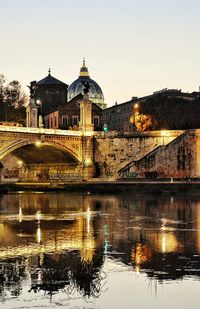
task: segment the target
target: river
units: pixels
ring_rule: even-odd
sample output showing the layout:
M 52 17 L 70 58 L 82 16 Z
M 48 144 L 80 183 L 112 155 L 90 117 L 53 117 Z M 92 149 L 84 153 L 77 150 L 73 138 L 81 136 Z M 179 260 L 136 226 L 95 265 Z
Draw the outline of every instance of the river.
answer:
M 0 308 L 63 308 L 126 308 L 149 309 L 154 308 L 187 309 L 199 308 L 200 292 L 200 195 L 169 194 L 171 193 L 147 194 L 143 193 L 122 195 L 93 195 L 88 192 L 84 194 L 31 192 L 13 192 L 0 195 Z

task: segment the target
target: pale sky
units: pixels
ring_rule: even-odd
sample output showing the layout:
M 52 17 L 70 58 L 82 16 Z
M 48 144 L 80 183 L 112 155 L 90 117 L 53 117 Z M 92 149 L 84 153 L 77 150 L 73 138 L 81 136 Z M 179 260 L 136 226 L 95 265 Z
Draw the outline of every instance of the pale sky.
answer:
M 39 80 L 47 76 L 49 66 L 53 76 L 68 84 L 72 83 L 78 76 L 83 57 L 85 57 L 91 78 L 95 80 L 102 88 L 108 107 L 116 102 L 121 103 L 127 101 L 133 96 L 141 96 L 150 94 L 154 91 L 164 88 L 170 88 L 181 89 L 186 92 L 198 91 L 200 82 L 200 0 L 76 0 L 14 0 L 6 1 L 0 0 L 0 72 L 6 76 L 8 82 L 14 79 L 19 80 L 25 89 L 26 85 L 32 80 Z

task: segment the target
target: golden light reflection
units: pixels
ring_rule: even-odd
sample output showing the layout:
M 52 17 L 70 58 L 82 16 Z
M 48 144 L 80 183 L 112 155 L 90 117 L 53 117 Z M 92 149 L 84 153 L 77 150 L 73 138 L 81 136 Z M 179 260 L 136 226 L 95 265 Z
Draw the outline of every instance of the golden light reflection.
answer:
M 41 213 L 39 209 L 36 213 L 36 218 L 39 222 L 41 218 Z
M 180 245 L 175 236 L 172 232 L 167 231 L 167 220 L 166 218 L 162 218 L 162 225 L 160 229 L 161 230 L 161 234 L 158 237 L 158 242 L 159 252 L 160 250 L 163 254 L 165 253 L 178 251 L 178 250 L 180 247 Z
M 37 229 L 37 241 L 39 245 L 41 242 L 41 231 L 40 224 Z
M 166 233 L 163 232 L 162 237 L 162 252 L 165 253 L 166 251 Z
M 94 238 L 88 238 L 84 240 L 83 248 L 81 250 L 81 252 L 80 250 L 82 260 L 83 260 L 87 262 L 91 262 L 93 258 L 95 250 L 95 243 Z
M 22 207 L 20 205 L 19 210 L 19 221 L 21 224 L 22 220 L 22 215 L 23 217 L 22 212 Z
M 41 230 L 40 225 L 41 213 L 39 209 L 36 213 L 36 219 L 38 220 L 37 235 L 37 243 L 40 244 L 41 242 Z
M 181 246 L 181 245 L 177 240 L 175 236 L 172 232 L 164 232 L 164 231 L 159 235 L 158 236 L 157 240 L 158 242 L 158 250 L 164 253 L 174 252 L 178 252 L 180 250 Z
M 91 214 L 90 209 L 88 206 L 87 213 L 87 229 L 88 235 L 90 232 L 90 224 Z
M 21 242 L 21 237 L 27 237 L 30 232 L 28 227 L 26 232 L 16 234 L 15 230 L 8 228 L 7 224 L 0 224 L 0 235 L 1 243 L 0 258 L 8 256 L 8 257 L 23 256 L 34 254 L 41 254 L 51 252 L 60 252 L 64 250 L 79 250 L 82 259 L 89 262 L 92 261 L 95 252 L 96 244 L 94 233 L 94 229 L 92 217 L 94 213 L 91 211 L 91 207 L 87 202 L 86 211 L 84 212 L 80 212 L 74 219 L 69 221 L 72 223 L 64 225 L 64 222 L 59 224 L 63 224 L 62 230 L 59 228 L 54 231 L 54 236 L 47 229 L 43 229 L 41 225 L 41 220 L 43 217 L 41 210 L 36 210 L 32 220 L 37 219 L 37 226 L 34 232 L 36 240 L 28 243 Z M 19 202 L 18 217 L 18 222 L 26 222 L 26 216 L 23 212 L 23 206 Z M 21 225 L 18 224 L 19 230 Z M 38 246 L 35 246 L 37 242 Z
M 22 220 L 22 198 L 20 193 L 18 197 L 19 199 L 19 221 L 21 224 Z
M 86 217 L 85 215 L 86 221 L 86 232 L 87 232 L 83 239 L 83 243 L 81 251 L 80 249 L 81 257 L 82 259 L 87 262 L 91 262 L 94 254 L 95 249 L 94 230 L 92 226 L 91 215 L 90 207 L 88 205 L 86 212 Z M 84 224 L 83 225 L 84 227 Z
M 140 271 L 141 265 L 145 263 L 150 260 L 152 256 L 152 252 L 151 248 L 147 245 L 143 245 L 140 243 L 138 243 L 136 247 L 137 248 L 132 249 L 131 254 L 131 259 L 132 261 L 135 265 L 135 270 L 138 274 Z

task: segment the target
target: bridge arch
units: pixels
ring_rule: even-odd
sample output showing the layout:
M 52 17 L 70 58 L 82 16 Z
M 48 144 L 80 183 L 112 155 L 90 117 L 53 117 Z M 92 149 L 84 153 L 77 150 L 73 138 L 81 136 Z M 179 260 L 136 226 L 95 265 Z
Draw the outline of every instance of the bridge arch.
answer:
M 33 151 L 34 151 L 36 156 L 39 156 L 40 152 L 44 154 L 45 150 L 47 152 L 49 156 L 54 155 L 54 160 L 59 159 L 62 161 L 65 160 L 65 154 L 66 156 L 66 160 L 71 157 L 70 161 L 73 161 L 80 164 L 82 160 L 81 159 L 81 153 L 80 149 L 77 149 L 71 145 L 66 143 L 62 143 L 58 141 L 41 141 L 40 139 L 36 139 L 34 140 L 15 140 L 8 143 L 3 147 L 1 147 L 0 152 L 0 160 L 2 159 L 9 154 L 13 154 L 17 156 L 17 157 L 21 157 L 22 155 L 22 151 L 27 151 L 29 147 Z M 54 150 L 57 150 L 57 157 L 56 155 L 56 151 Z M 48 160 L 48 156 L 44 156 L 47 158 Z

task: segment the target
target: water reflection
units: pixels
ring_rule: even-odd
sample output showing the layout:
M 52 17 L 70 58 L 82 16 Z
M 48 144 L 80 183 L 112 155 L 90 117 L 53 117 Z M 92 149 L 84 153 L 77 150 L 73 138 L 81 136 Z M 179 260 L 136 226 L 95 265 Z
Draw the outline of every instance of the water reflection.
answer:
M 70 297 L 76 295 L 95 298 L 106 292 L 107 278 L 106 260 L 111 260 L 114 264 L 120 262 L 130 271 L 145 274 L 149 278 L 153 278 L 161 282 L 168 280 L 177 280 L 186 277 L 200 279 L 200 197 L 196 196 L 161 195 L 112 196 L 77 195 L 64 193 L 44 193 L 24 193 L 0 195 L 0 298 L 5 301 L 11 297 L 17 297 L 22 293 L 24 286 L 28 284 L 30 293 L 34 294 L 43 291 L 51 298 L 54 293 L 64 293 Z

